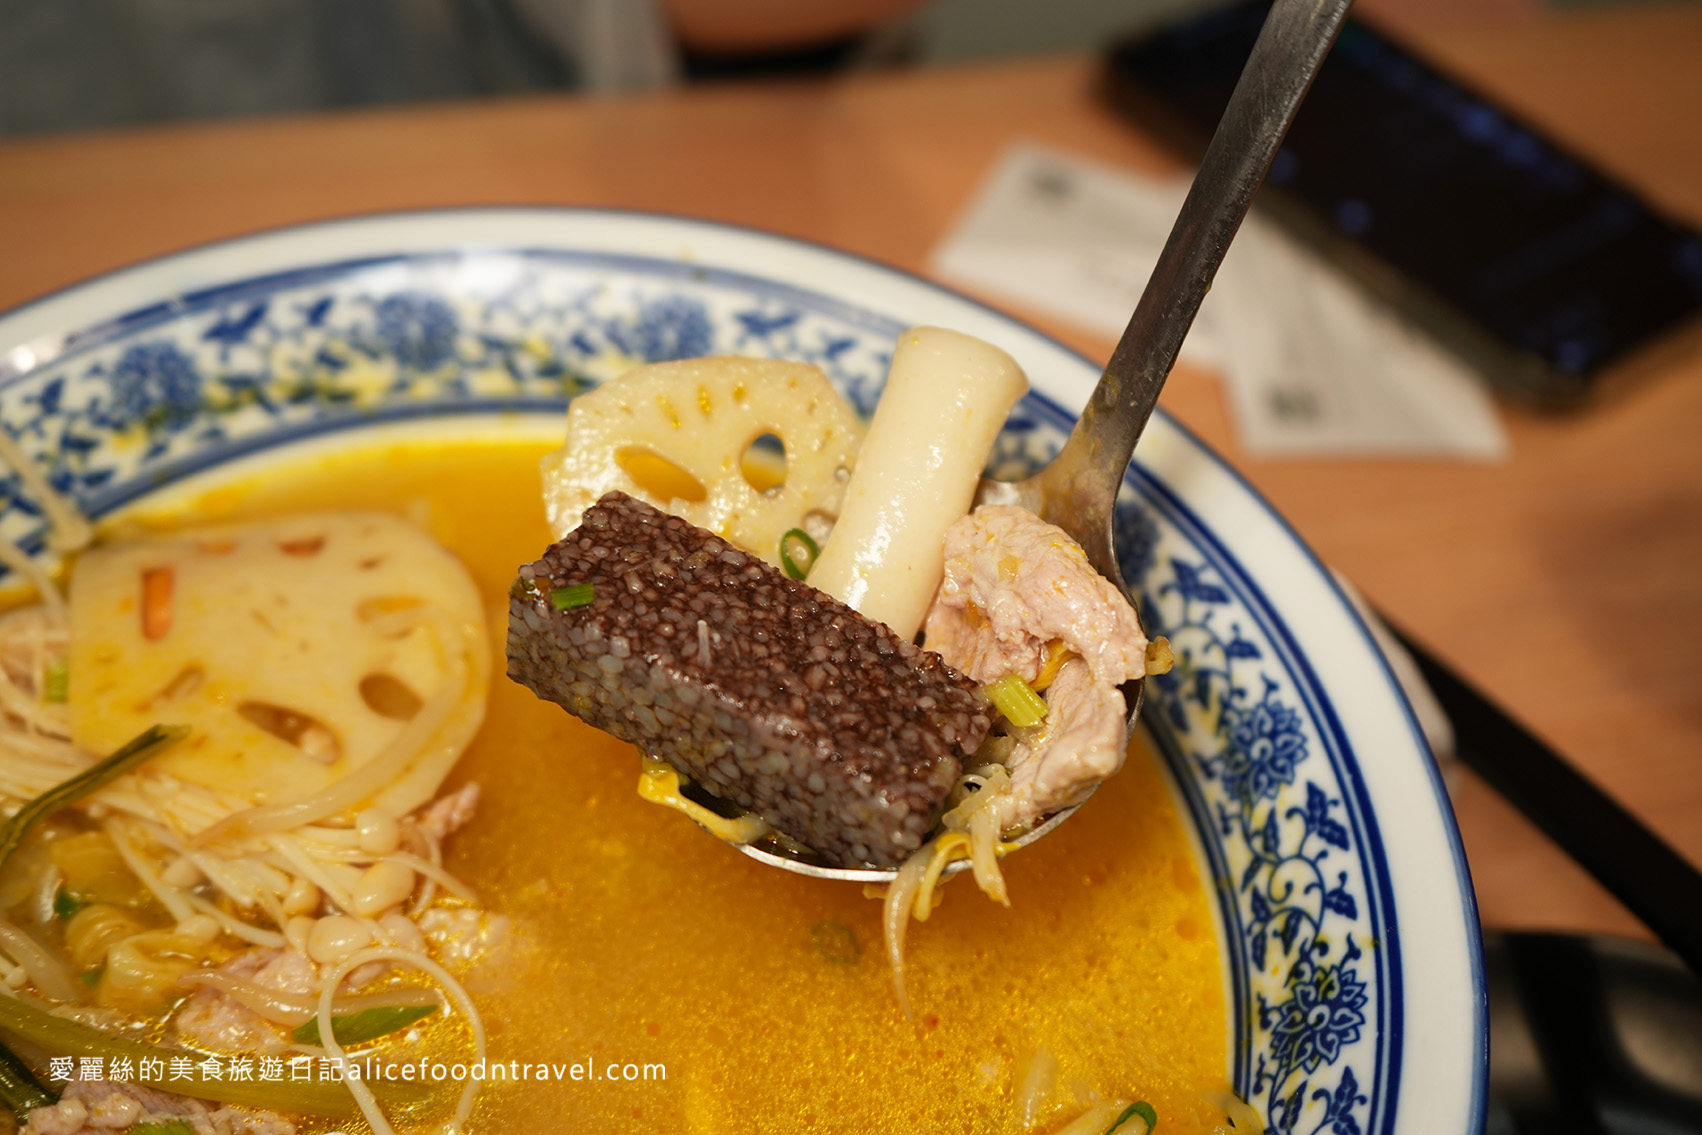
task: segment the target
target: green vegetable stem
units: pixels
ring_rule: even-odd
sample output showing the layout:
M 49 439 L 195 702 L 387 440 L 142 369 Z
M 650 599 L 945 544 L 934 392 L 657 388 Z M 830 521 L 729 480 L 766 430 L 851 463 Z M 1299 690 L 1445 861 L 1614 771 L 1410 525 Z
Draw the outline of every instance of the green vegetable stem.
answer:
M 10 996 L 0 995 L 0 1028 L 53 1055 L 99 1057 L 106 1061 L 127 1060 L 139 1068 L 144 1060 L 168 1063 L 177 1060 L 182 1073 L 157 1086 L 169 1091 L 210 1101 L 284 1112 L 295 1112 L 340 1119 L 356 1115 L 354 1101 L 343 1084 L 330 1080 L 253 1081 L 224 1079 L 222 1068 L 210 1075 L 203 1068 L 202 1054 L 127 1040 L 52 1014 Z M 410 1106 L 424 1101 L 431 1093 L 422 1085 L 375 1079 L 366 1082 L 376 1098 L 388 1106 Z
M 1010 674 L 984 686 L 984 691 L 995 707 L 1013 724 L 1020 727 L 1036 726 L 1044 722 L 1047 708 L 1044 700 L 1020 675 Z
M 28 1067 L 6 1047 L 0 1047 L 0 1102 L 20 1121 L 24 1120 L 30 1111 L 37 1107 L 50 1105 L 56 1102 L 56 1097 L 38 1082 Z
M 333 1034 L 339 1046 L 345 1047 L 378 1038 L 400 1030 L 438 1011 L 438 1005 L 400 1006 L 371 1008 L 347 1015 L 332 1017 Z M 317 1016 L 292 1031 L 292 1039 L 301 1044 L 319 1046 L 323 1044 Z
M 46 669 L 44 678 L 43 701 L 49 703 L 65 703 L 68 697 L 68 663 L 61 658 L 49 664 Z
M 55 811 L 101 788 L 137 767 L 187 736 L 191 730 L 185 726 L 168 726 L 156 724 L 110 755 L 73 777 L 48 790 L 25 805 L 0 828 L 0 867 L 4 864 L 20 845 L 32 826 Z

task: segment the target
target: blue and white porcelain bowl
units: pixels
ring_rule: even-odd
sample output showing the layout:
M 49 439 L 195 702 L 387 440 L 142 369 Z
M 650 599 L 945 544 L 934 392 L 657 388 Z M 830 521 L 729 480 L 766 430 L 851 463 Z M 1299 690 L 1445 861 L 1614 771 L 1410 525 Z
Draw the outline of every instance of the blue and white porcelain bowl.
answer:
M 61 489 L 96 517 L 202 471 L 309 439 L 368 429 L 487 429 L 492 416 L 555 433 L 569 397 L 635 363 L 726 351 L 817 362 L 865 413 L 873 407 L 896 335 L 914 323 L 945 325 L 995 342 L 1022 362 L 1034 385 L 998 441 L 992 472 L 1006 478 L 1035 468 L 1055 453 L 1097 376 L 1097 366 L 1019 323 L 941 287 L 840 253 L 758 233 L 681 219 L 591 210 L 470 210 L 382 216 L 277 231 L 192 251 L 105 276 L 0 317 L 0 417 Z M 1275 1131 L 1317 1135 L 1473 1135 L 1482 1128 L 1488 1043 L 1477 918 L 1460 842 L 1431 757 L 1382 655 L 1326 570 L 1267 503 L 1217 457 L 1161 413 L 1148 429 L 1125 483 L 1116 539 L 1149 629 L 1170 636 L 1181 663 L 1151 687 L 1145 719 L 1192 817 L 1216 894 L 1230 1010 L 1231 1080 Z M 14 474 L 0 482 L 0 532 L 33 551 L 43 545 L 40 509 Z

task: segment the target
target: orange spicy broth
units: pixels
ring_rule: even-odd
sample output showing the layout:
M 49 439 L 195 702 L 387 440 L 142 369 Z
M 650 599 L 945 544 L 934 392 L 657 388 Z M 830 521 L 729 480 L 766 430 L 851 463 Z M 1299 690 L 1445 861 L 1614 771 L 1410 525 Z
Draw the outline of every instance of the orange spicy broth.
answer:
M 520 1084 L 493 1083 L 482 1092 L 473 1130 L 559 1132 L 1017 1132 L 1013 1101 L 1023 1072 L 1041 1046 L 1059 1062 L 1058 1086 L 1037 1132 L 1056 1130 L 1097 1095 L 1151 1100 L 1167 1135 L 1204 1131 L 1223 1118 L 1211 1101 L 1225 1086 L 1226 1021 L 1218 943 L 1195 855 L 1156 756 L 1138 742 L 1125 769 L 1056 834 L 1004 861 L 1012 906 L 998 907 L 960 877 L 929 921 L 908 926 L 908 990 L 917 1019 L 906 1022 L 894 997 L 881 931 L 882 906 L 854 884 L 807 879 L 755 863 L 716 841 L 683 816 L 638 798 L 636 749 L 588 727 L 504 677 L 497 664 L 485 726 L 447 785 L 477 780 L 484 792 L 476 820 L 450 840 L 446 864 L 514 923 L 507 951 L 468 981 L 487 1025 L 491 1060 L 528 1066 Z M 487 599 L 493 647 L 502 656 L 509 582 L 552 541 L 541 512 L 537 463 L 547 444 L 525 441 L 393 442 L 277 463 L 143 523 L 200 523 L 337 507 L 377 507 L 428 518 L 434 534 L 465 561 Z M 535 1081 L 535 1066 L 591 1063 L 599 1078 Z M 609 1064 L 635 1065 L 639 1080 L 606 1079 Z

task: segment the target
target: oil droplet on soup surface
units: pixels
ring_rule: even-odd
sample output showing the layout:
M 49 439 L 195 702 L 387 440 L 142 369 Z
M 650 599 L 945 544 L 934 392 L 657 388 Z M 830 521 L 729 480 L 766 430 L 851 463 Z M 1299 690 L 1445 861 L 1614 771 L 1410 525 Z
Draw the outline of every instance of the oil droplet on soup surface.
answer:
M 960 876 L 931 920 L 907 931 L 908 985 L 917 1020 L 906 1022 L 896 1005 L 882 939 L 880 902 L 863 897 L 861 885 L 808 879 L 757 864 L 716 841 L 682 816 L 638 798 L 639 754 L 498 675 L 484 727 L 445 788 L 477 780 L 484 792 L 475 821 L 450 839 L 446 865 L 513 922 L 513 946 L 501 965 L 468 980 L 490 1033 L 490 1057 L 525 1077 L 485 1087 L 473 1127 L 476 1132 L 1011 1132 L 1018 1078 L 1041 1045 L 1059 1062 L 1058 1086 L 1037 1132 L 1053 1131 L 1084 1108 L 1075 1091 L 1151 1100 L 1168 1135 L 1204 1132 L 1223 1118 L 1208 1101 L 1226 1085 L 1226 1025 L 1221 966 L 1208 895 L 1156 755 L 1138 741 L 1125 768 L 1067 826 L 1004 862 L 1012 906 L 996 906 Z M 494 650 L 503 651 L 508 585 L 551 542 L 540 501 L 538 463 L 554 441 L 381 444 L 268 468 L 263 477 L 220 486 L 187 508 L 140 518 L 150 526 L 340 507 L 407 510 L 427 499 L 432 530 L 468 565 L 489 607 Z M 539 1064 L 565 1078 L 536 1082 Z

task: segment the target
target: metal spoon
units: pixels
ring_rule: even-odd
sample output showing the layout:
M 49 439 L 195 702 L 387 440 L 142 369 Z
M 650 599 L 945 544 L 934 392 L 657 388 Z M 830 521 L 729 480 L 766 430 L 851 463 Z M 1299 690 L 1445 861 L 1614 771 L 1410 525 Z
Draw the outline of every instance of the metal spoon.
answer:
M 1043 470 L 1018 483 L 983 481 L 975 503 L 1018 503 L 1079 541 L 1094 567 L 1126 592 L 1113 546 L 1113 507 L 1130 459 L 1190 327 L 1248 207 L 1344 19 L 1350 0 L 1275 0 L 1168 239 L 1122 337 L 1062 450 Z M 734 846 L 763 862 L 815 877 L 872 882 L 890 881 L 897 873 L 891 869 L 827 867 L 760 843 Z M 1052 814 L 1014 842 L 1023 847 L 1046 835 L 1076 810 L 1079 804 Z M 1132 730 L 1143 700 L 1144 681 L 1134 680 L 1123 687 Z M 968 860 L 947 866 L 948 873 L 969 868 Z

